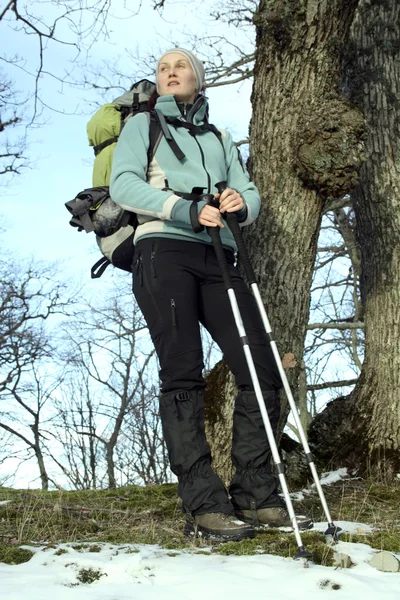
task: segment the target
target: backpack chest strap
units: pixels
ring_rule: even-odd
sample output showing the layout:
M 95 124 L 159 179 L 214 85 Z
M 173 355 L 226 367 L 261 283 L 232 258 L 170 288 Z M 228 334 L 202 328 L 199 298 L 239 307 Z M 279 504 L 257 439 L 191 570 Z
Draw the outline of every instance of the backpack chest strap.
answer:
M 195 125 L 179 119 L 175 117 L 167 117 L 159 110 L 155 109 L 153 112 L 161 128 L 163 134 L 167 142 L 177 158 L 181 161 L 185 158 L 185 155 L 173 137 L 168 127 L 168 123 L 174 127 L 182 127 L 188 130 L 193 137 L 211 131 L 218 139 L 222 146 L 225 156 L 225 150 L 223 145 L 221 132 L 213 125 L 206 122 L 201 125 Z

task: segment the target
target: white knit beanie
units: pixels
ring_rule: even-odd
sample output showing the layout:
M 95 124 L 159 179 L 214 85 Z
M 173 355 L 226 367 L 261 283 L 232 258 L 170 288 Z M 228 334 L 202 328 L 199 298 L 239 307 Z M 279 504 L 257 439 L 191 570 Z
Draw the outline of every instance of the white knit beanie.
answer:
M 197 91 L 200 92 L 204 86 L 205 76 L 205 70 L 203 64 L 192 52 L 182 48 L 176 47 L 178 48 L 173 48 L 165 52 L 157 62 L 156 71 L 156 76 L 158 73 L 160 63 L 165 56 L 172 53 L 177 53 L 182 54 L 186 58 L 187 58 L 194 72 L 196 80 L 197 87 Z M 157 91 L 159 91 L 158 88 L 158 83 L 157 86 Z

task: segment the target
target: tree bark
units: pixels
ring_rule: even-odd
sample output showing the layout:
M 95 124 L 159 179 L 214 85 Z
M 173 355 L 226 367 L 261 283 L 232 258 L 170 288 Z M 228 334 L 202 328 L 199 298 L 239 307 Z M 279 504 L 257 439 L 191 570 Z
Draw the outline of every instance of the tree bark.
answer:
M 42 490 L 46 490 L 46 492 L 49 488 L 49 480 L 45 466 L 44 459 L 43 455 L 41 451 L 40 446 L 35 446 L 36 457 L 37 459 L 40 473 L 41 483 Z
M 209 442 L 213 459 L 213 468 L 228 487 L 233 475 L 233 467 L 231 456 L 234 400 L 237 392 L 233 377 L 225 362 L 219 361 L 207 378 L 207 386 L 205 392 L 205 414 L 206 436 Z
M 363 0 L 354 22 L 348 53 L 346 84 L 351 100 L 365 112 L 368 125 L 367 151 L 368 161 L 361 167 L 359 184 L 351 195 L 356 215 L 358 240 L 361 248 L 361 294 L 364 312 L 366 342 L 364 363 L 359 381 L 347 403 L 351 417 L 348 423 L 335 422 L 335 427 L 330 427 L 330 435 L 336 442 L 332 449 L 336 463 L 346 461 L 362 473 L 366 472 L 381 479 L 391 480 L 400 470 L 400 322 L 399 314 L 400 298 L 400 48 L 399 40 L 400 22 L 400 6 L 397 0 Z M 331 405 L 328 410 L 332 416 L 336 407 Z M 314 433 L 319 424 L 314 424 Z
M 261 213 L 254 225 L 245 232 L 246 243 L 259 279 L 260 289 L 281 355 L 292 354 L 294 359 L 287 375 L 296 400 L 301 382 L 301 365 L 309 313 L 311 280 L 316 256 L 318 235 L 325 199 L 344 196 L 357 181 L 357 170 L 363 157 L 362 139 L 364 132 L 364 123 L 361 113 L 352 108 L 339 89 L 342 52 L 347 40 L 358 0 L 312 1 L 262 0 L 254 19 L 257 28 L 255 73 L 252 99 L 253 111 L 250 134 L 251 172 L 262 198 Z M 283 419 L 287 418 L 287 408 L 284 404 Z

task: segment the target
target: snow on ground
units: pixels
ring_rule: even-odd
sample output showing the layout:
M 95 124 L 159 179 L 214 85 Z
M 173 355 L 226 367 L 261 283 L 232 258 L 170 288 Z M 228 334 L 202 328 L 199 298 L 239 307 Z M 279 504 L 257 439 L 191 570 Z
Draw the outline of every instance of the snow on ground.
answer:
M 334 520 L 334 524 L 341 529 L 347 533 L 360 534 L 360 535 L 373 532 L 373 528 L 369 525 L 363 523 L 357 522 L 342 521 L 338 520 Z M 322 522 L 320 523 L 314 523 L 313 530 L 316 530 L 325 533 L 327 529 L 327 522 Z
M 350 478 L 346 467 L 338 469 L 334 471 L 323 473 L 319 476 L 321 485 L 328 485 L 336 482 L 341 480 L 345 480 Z M 290 493 L 291 498 L 296 501 L 304 500 L 305 496 L 316 493 L 316 486 L 313 482 L 310 487 L 310 488 L 295 492 Z
M 376 551 L 366 544 L 339 542 L 334 549 L 350 556 L 355 566 L 345 569 L 318 566 L 310 562 L 307 569 L 301 561 L 269 555 L 243 556 L 222 556 L 212 553 L 210 548 L 177 551 L 162 549 L 157 546 L 96 544 L 101 547 L 101 552 L 80 551 L 73 548 L 76 544 L 60 544 L 57 549 L 44 547 L 29 547 L 35 554 L 29 562 L 13 566 L 0 563 L 0 600 L 225 600 L 308 600 L 332 597 L 342 600 L 353 600 L 360 597 L 364 600 L 400 600 L 400 573 L 383 573 L 368 564 Z M 371 526 L 356 522 L 334 521 L 346 532 L 369 533 Z M 80 583 L 77 577 L 82 569 L 100 570 L 101 578 L 92 583 Z M 328 474 L 322 474 L 321 483 L 327 484 L 349 477 L 345 468 Z M 313 524 L 316 530 L 326 532 L 327 522 Z M 314 494 L 316 490 L 304 490 L 296 494 Z M 60 549 L 66 549 L 66 553 L 56 554 Z
M 197 549 L 181 551 L 164 550 L 156 546 L 131 545 L 117 546 L 103 543 L 101 553 L 74 550 L 69 543 L 58 546 L 69 551 L 57 556 L 54 548 L 30 548 L 36 553 L 29 562 L 13 566 L 0 564 L 0 599 L 5 600 L 220 600 L 283 600 L 324 599 L 327 595 L 342 600 L 352 600 L 361 597 L 365 600 L 398 600 L 400 596 L 400 573 L 381 573 L 367 563 L 375 553 L 368 545 L 339 542 L 337 551 L 349 554 L 355 564 L 351 569 L 336 569 L 309 564 L 307 569 L 302 563 L 292 559 L 268 555 L 246 556 L 222 556 L 214 554 L 204 555 Z M 100 569 L 103 577 L 91 584 L 78 584 L 77 575 L 82 568 Z M 318 529 L 323 527 L 327 524 L 318 524 Z
M 348 475 L 347 468 L 343 467 L 331 472 L 321 474 L 320 481 L 321 485 L 326 485 L 348 478 Z M 313 483 L 311 487 L 315 487 L 315 483 Z

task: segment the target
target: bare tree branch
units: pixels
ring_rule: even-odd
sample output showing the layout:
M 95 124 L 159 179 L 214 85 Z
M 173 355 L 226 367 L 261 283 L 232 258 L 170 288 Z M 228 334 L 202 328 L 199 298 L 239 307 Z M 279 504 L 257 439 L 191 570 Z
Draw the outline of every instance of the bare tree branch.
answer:
M 326 382 L 321 384 L 307 385 L 307 390 L 311 391 L 323 390 L 338 387 L 342 387 L 354 385 L 357 383 L 358 379 L 357 377 L 357 379 L 353 379 L 340 381 Z

